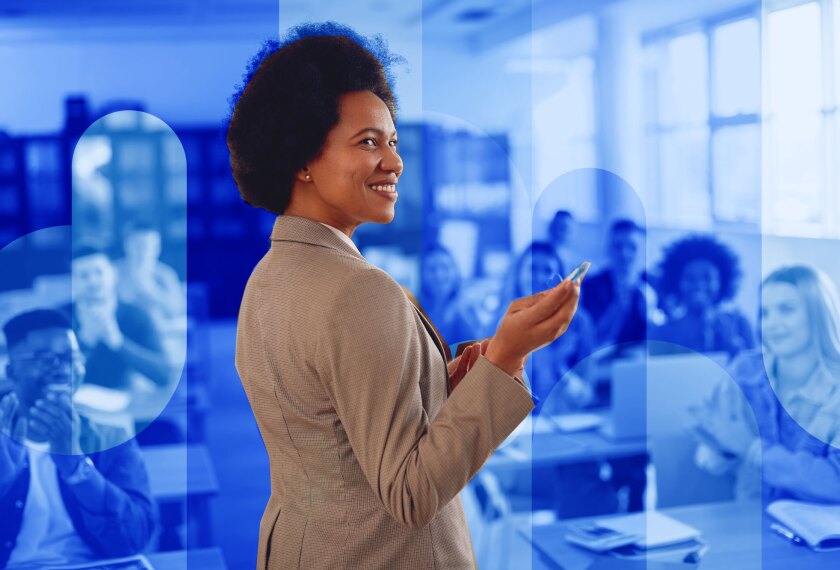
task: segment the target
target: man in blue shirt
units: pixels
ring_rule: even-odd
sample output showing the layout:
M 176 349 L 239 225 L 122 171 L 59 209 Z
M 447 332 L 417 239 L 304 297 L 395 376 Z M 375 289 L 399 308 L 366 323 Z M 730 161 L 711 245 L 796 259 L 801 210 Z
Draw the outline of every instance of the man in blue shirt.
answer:
M 125 438 L 118 428 L 100 425 L 77 413 L 72 404 L 72 394 L 83 380 L 85 372 L 84 360 L 69 319 L 62 312 L 53 310 L 34 310 L 15 316 L 3 328 L 10 354 L 6 372 L 13 389 L 0 396 L 0 555 L 0 567 L 21 563 L 46 565 L 94 560 L 138 553 L 148 544 L 155 526 L 155 507 L 149 491 L 147 474 L 135 440 L 113 447 Z

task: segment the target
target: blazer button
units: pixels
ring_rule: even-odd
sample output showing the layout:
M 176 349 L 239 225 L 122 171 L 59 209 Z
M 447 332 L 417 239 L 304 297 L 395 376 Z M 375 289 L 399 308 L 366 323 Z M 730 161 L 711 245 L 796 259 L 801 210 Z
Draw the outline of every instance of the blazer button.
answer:
M 19 509 L 23 508 L 24 504 L 21 500 L 17 500 L 15 503 L 15 507 Z

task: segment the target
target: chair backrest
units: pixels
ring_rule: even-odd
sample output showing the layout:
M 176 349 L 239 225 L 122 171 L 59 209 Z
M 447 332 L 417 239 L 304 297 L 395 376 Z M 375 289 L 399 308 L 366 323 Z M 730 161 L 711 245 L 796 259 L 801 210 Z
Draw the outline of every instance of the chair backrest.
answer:
M 693 352 L 681 351 L 677 354 L 663 349 L 662 343 L 649 342 L 647 348 L 630 359 L 615 361 L 612 372 L 613 419 L 616 436 L 631 434 L 640 437 L 647 437 L 655 474 L 656 506 L 660 508 L 734 499 L 734 478 L 731 474 L 713 475 L 699 468 L 694 459 L 698 443 L 691 430 L 690 407 L 702 405 L 718 383 L 730 377 L 723 367 L 725 360 L 720 354 L 707 355 Z
M 689 504 L 728 500 L 734 499 L 734 479 L 731 474 L 713 475 L 699 468 L 694 459 L 698 443 L 691 431 L 690 407 L 702 405 L 712 392 L 715 386 L 729 377 L 718 361 L 700 353 L 647 357 L 647 430 L 656 480 L 657 509 Z

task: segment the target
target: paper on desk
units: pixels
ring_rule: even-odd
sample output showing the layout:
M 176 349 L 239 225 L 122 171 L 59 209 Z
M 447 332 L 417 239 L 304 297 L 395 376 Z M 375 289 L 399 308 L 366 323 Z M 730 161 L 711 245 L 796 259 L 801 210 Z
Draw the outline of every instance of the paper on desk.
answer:
M 49 566 L 54 570 L 154 570 L 147 558 L 142 555 L 135 555 L 133 556 L 103 560 L 96 562 L 77 564 Z
M 130 401 L 130 397 L 128 393 L 120 390 L 116 390 L 93 384 L 82 384 L 77 390 L 73 398 L 75 404 L 85 406 L 103 412 L 118 412 L 124 410 L 128 405 Z
M 596 428 L 602 425 L 604 421 L 604 417 L 600 415 L 591 413 L 579 413 L 575 414 L 566 414 L 554 416 L 553 420 L 559 430 L 563 432 L 570 432 L 583 431 Z

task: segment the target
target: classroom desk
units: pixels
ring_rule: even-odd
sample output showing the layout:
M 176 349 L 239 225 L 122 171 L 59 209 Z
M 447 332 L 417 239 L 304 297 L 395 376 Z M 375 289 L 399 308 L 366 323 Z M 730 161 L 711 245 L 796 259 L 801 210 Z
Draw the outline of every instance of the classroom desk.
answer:
M 606 460 L 645 454 L 649 451 L 647 438 L 639 438 L 614 440 L 600 433 L 597 429 L 564 433 L 555 431 L 533 433 L 533 439 L 529 442 L 527 437 L 530 433 L 525 431 L 509 444 L 498 449 L 485 464 L 484 468 L 494 472 L 518 470 L 529 465 L 535 467 L 551 465 L 565 465 L 590 461 Z
M 213 544 L 209 499 L 213 495 L 217 494 L 219 489 L 214 468 L 207 448 L 200 445 L 190 445 L 176 444 L 144 447 L 140 448 L 149 475 L 150 489 L 153 497 L 162 503 L 172 503 L 187 500 L 189 507 L 188 514 L 196 520 L 198 546 L 205 547 Z
M 226 570 L 226 566 L 223 558 L 222 552 L 217 548 L 209 548 L 184 551 L 179 551 L 161 552 L 145 555 L 155 570 Z
M 769 525 L 772 519 L 764 514 L 760 502 L 723 502 L 664 509 L 662 512 L 701 531 L 703 539 L 709 544 L 709 550 L 702 559 L 699 566 L 703 570 L 749 570 L 753 569 L 774 570 L 840 568 L 840 551 L 818 553 L 804 546 L 796 546 L 770 530 Z M 518 534 L 529 539 L 541 562 L 551 568 L 567 570 L 585 570 L 600 556 L 567 543 L 562 537 L 568 524 L 606 517 L 602 516 L 555 522 L 547 525 L 535 526 L 529 529 L 521 524 L 517 525 Z
M 188 496 L 212 495 L 218 492 L 218 484 L 212 462 L 206 446 L 175 444 L 173 445 L 159 445 L 139 448 L 145 462 L 149 476 L 151 493 L 156 499 L 165 501 L 181 499 Z

